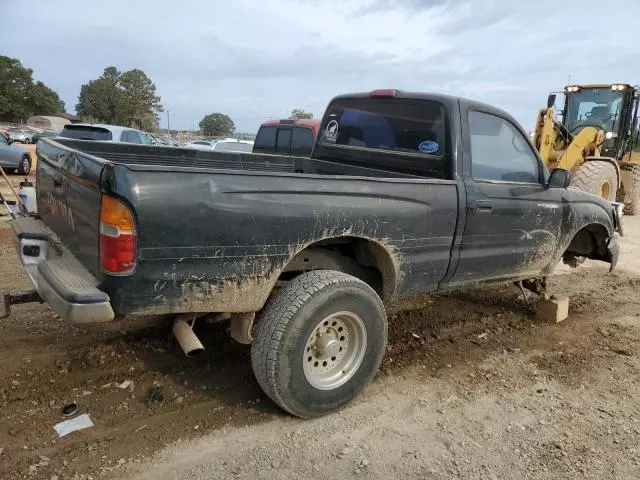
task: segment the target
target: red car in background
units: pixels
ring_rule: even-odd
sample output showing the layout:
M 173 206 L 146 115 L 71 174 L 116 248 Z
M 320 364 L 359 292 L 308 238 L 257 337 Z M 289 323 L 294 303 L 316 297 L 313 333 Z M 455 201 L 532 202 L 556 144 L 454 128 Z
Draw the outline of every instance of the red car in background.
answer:
M 273 154 L 299 156 L 310 156 L 320 124 L 320 120 L 306 119 L 291 120 L 290 119 L 270 120 L 262 123 L 256 137 L 252 153 Z

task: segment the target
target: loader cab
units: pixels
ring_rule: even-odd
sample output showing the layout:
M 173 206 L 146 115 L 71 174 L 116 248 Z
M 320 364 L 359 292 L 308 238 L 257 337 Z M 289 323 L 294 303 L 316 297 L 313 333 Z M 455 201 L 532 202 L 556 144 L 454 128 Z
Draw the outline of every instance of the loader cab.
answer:
M 585 127 L 593 127 L 605 132 L 605 139 L 600 148 L 601 155 L 618 159 L 631 148 L 631 140 L 634 128 L 637 122 L 638 90 L 629 84 L 606 84 L 604 85 L 572 85 L 565 87 L 564 95 L 565 101 L 562 113 L 562 124 L 568 135 L 575 136 Z

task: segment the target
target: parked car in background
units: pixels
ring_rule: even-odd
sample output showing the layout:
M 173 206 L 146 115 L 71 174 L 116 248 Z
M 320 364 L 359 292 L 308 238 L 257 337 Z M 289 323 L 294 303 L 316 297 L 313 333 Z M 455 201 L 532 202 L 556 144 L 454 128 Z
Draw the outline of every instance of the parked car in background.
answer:
M 127 143 L 151 145 L 151 141 L 147 135 L 142 131 L 126 127 L 102 124 L 78 124 L 67 124 L 57 136 L 61 138 L 67 138 L 79 140 L 86 140 Z
M 186 144 L 187 147 L 196 149 L 205 150 L 211 150 L 217 141 L 215 140 L 195 140 L 197 141 L 193 141 Z
M 56 137 L 59 133 L 60 132 L 48 130 L 44 130 L 39 132 L 34 132 L 32 143 L 36 143 L 42 138 L 52 138 Z
M 9 134 L 9 138 L 14 142 L 18 142 L 27 144 L 34 143 L 34 136 L 36 132 L 30 129 L 21 127 L 12 127 L 7 130 Z
M 178 147 L 180 146 L 180 143 L 172 139 L 165 137 L 155 137 L 158 141 L 160 145 Z
M 4 135 L 0 135 L 0 165 L 4 170 L 15 171 L 22 175 L 27 175 L 31 169 L 31 159 L 28 151 L 24 148 L 16 144 L 9 138 L 9 139 Z
M 253 149 L 253 153 L 259 153 L 300 156 L 309 156 L 313 148 L 314 141 L 321 121 L 309 119 L 290 120 L 286 119 L 284 120 L 270 120 L 262 123 L 256 137 Z
M 214 151 L 227 152 L 234 152 L 251 153 L 253 149 L 254 142 L 250 141 L 242 140 L 222 140 L 217 142 L 216 142 L 213 148 Z

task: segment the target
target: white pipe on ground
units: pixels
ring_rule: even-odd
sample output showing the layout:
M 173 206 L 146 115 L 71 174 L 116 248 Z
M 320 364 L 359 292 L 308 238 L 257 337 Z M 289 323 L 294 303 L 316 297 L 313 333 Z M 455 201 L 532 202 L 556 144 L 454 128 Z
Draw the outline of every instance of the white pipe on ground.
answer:
M 203 345 L 193 331 L 192 327 L 185 319 L 193 316 L 189 315 L 179 315 L 174 322 L 172 331 L 182 349 L 187 357 L 191 357 L 203 352 L 205 347 Z

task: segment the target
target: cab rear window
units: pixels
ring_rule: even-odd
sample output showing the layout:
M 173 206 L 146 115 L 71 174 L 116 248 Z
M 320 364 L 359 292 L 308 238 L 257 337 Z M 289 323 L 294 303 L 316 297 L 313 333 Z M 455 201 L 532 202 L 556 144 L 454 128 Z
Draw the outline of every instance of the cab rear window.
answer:
M 436 101 L 398 98 L 366 98 L 348 98 L 338 99 L 331 104 L 324 118 L 319 135 L 319 143 L 326 147 L 341 147 L 367 149 L 422 156 L 443 157 L 445 148 L 444 107 Z
M 60 137 L 83 140 L 106 141 L 112 141 L 112 133 L 108 130 L 100 127 L 86 126 L 75 126 L 71 125 L 69 126 L 65 126 L 59 135 Z

